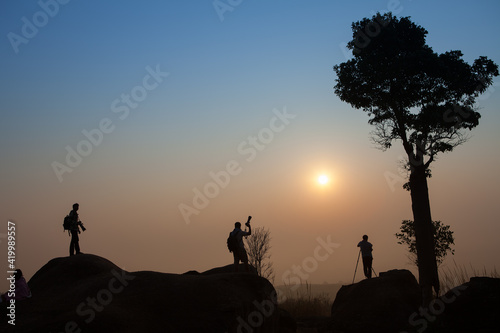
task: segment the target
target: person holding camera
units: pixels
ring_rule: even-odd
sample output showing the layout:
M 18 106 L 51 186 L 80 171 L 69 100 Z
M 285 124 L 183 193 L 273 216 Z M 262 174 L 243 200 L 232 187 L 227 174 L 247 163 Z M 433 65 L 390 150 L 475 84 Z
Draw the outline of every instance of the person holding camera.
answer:
M 243 241 L 243 237 L 251 235 L 251 228 L 250 221 L 252 217 L 250 215 L 245 225 L 249 230 L 249 232 L 241 230 L 241 223 L 236 221 L 235 225 L 235 229 L 230 233 L 235 236 L 238 242 L 238 251 L 233 251 L 234 263 L 235 271 L 238 272 L 239 262 L 241 261 L 245 264 L 245 268 L 247 272 L 249 272 L 248 257 L 244 245 Z
M 70 256 L 74 255 L 76 250 L 76 254 L 81 254 L 80 249 L 79 242 L 79 238 L 78 234 L 80 233 L 80 227 L 84 231 L 86 230 L 79 218 L 78 212 L 79 208 L 79 203 L 73 204 L 73 209 L 69 212 L 69 217 L 71 221 L 70 231 L 71 235 L 70 247 L 69 252 L 70 250 Z

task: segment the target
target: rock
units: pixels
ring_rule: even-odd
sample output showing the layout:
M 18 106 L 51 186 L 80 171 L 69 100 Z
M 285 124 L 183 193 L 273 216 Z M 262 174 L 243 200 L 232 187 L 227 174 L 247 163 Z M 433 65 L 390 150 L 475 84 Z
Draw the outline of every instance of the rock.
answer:
M 498 317 L 500 313 L 500 279 L 488 277 L 472 277 L 469 282 L 454 288 L 441 297 L 431 302 L 429 308 L 420 311 L 418 315 L 414 315 L 413 325 L 416 330 L 421 331 L 449 333 L 456 332 L 461 332 L 488 333 L 499 332 Z
M 331 317 L 303 317 L 298 319 L 297 324 L 298 332 L 301 333 L 311 332 L 320 333 L 318 332 L 325 333 L 330 333 L 332 332 L 330 328 L 331 324 Z
M 413 274 L 407 270 L 393 270 L 381 273 L 378 278 L 366 279 L 358 283 L 344 286 L 339 290 L 332 306 L 332 329 L 348 333 L 368 332 L 373 333 L 387 333 L 403 331 L 410 326 L 408 318 L 411 314 L 418 309 L 421 302 L 420 288 Z
M 285 310 L 281 308 L 279 308 L 279 333 L 295 333 L 297 330 L 297 324 L 295 320 L 288 311 Z
M 254 274 L 238 273 L 192 274 L 171 274 L 148 271 L 128 272 L 121 269 L 106 259 L 91 254 L 84 254 L 75 256 L 53 259 L 40 269 L 28 282 L 33 294 L 33 298 L 16 303 L 16 323 L 15 327 L 4 322 L 0 323 L 0 331 L 9 332 L 13 329 L 17 332 L 96 332 L 277 332 L 280 314 L 276 304 L 276 292 L 269 281 Z
M 235 273 L 234 268 L 234 264 L 230 264 L 225 266 L 213 268 L 209 270 L 205 271 L 201 273 L 196 271 L 189 271 L 183 274 L 200 275 L 209 275 L 227 273 Z M 244 264 L 240 263 L 238 269 L 238 273 L 247 273 Z M 249 269 L 250 273 L 255 274 L 257 274 L 257 271 L 253 266 L 249 265 Z

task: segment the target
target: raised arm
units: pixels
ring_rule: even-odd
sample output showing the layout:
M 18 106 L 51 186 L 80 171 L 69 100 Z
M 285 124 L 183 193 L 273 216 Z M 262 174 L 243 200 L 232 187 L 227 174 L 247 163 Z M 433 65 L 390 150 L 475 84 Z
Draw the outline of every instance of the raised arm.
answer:
M 248 219 L 246 223 L 245 224 L 249 229 L 248 233 L 247 234 L 247 235 L 251 235 L 251 226 L 250 221 L 252 217 L 253 216 L 248 216 Z

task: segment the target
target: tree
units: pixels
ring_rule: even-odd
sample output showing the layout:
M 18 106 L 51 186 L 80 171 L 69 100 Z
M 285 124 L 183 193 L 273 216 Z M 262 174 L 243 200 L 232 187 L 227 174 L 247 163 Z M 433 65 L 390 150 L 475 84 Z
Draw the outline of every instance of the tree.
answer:
M 492 84 L 493 77 L 498 75 L 498 66 L 486 57 L 479 57 L 471 65 L 465 62 L 460 51 L 451 51 L 440 54 L 435 53 L 425 42 L 427 31 L 406 17 L 399 19 L 388 13 L 375 15 L 370 19 L 366 18 L 352 24 L 353 38 L 346 46 L 353 51 L 353 58 L 334 67 L 337 77 L 334 89 L 341 100 L 369 114 L 369 123 L 375 127 L 371 137 L 381 150 L 388 150 L 395 140 L 401 142 L 407 157 L 406 163 L 409 173 L 409 181 L 404 188 L 410 191 L 415 228 L 416 246 L 419 268 L 419 283 L 422 289 L 423 304 L 427 305 L 432 299 L 432 286 L 439 295 L 439 282 L 434 247 L 433 231 L 427 181 L 431 175 L 430 166 L 439 153 L 451 152 L 454 148 L 467 141 L 466 131 L 478 126 L 480 115 L 475 108 L 475 99 Z
M 258 275 L 263 277 L 273 282 L 274 280 L 274 270 L 272 262 L 270 260 L 271 255 L 270 254 L 271 245 L 270 244 L 271 239 L 269 230 L 262 227 L 257 227 L 252 230 L 252 235 L 246 238 L 246 243 L 248 252 L 249 262 L 252 266 L 256 268 Z
M 434 250 L 436 261 L 438 266 L 443 262 L 448 252 L 454 255 L 454 249 L 450 246 L 454 245 L 454 237 L 449 225 L 445 225 L 440 221 L 432 221 L 433 226 Z M 418 261 L 415 236 L 415 225 L 413 220 L 403 220 L 400 229 L 400 233 L 396 233 L 395 236 L 399 239 L 398 244 L 407 245 L 410 253 L 410 259 L 418 268 Z

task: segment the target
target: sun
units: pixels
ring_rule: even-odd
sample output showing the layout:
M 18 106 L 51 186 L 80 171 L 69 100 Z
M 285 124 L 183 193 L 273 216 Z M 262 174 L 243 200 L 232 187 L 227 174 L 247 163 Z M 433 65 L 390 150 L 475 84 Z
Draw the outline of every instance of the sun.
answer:
M 324 185 L 326 185 L 329 181 L 329 180 L 328 176 L 323 174 L 324 175 L 320 175 L 317 180 L 319 184 Z

